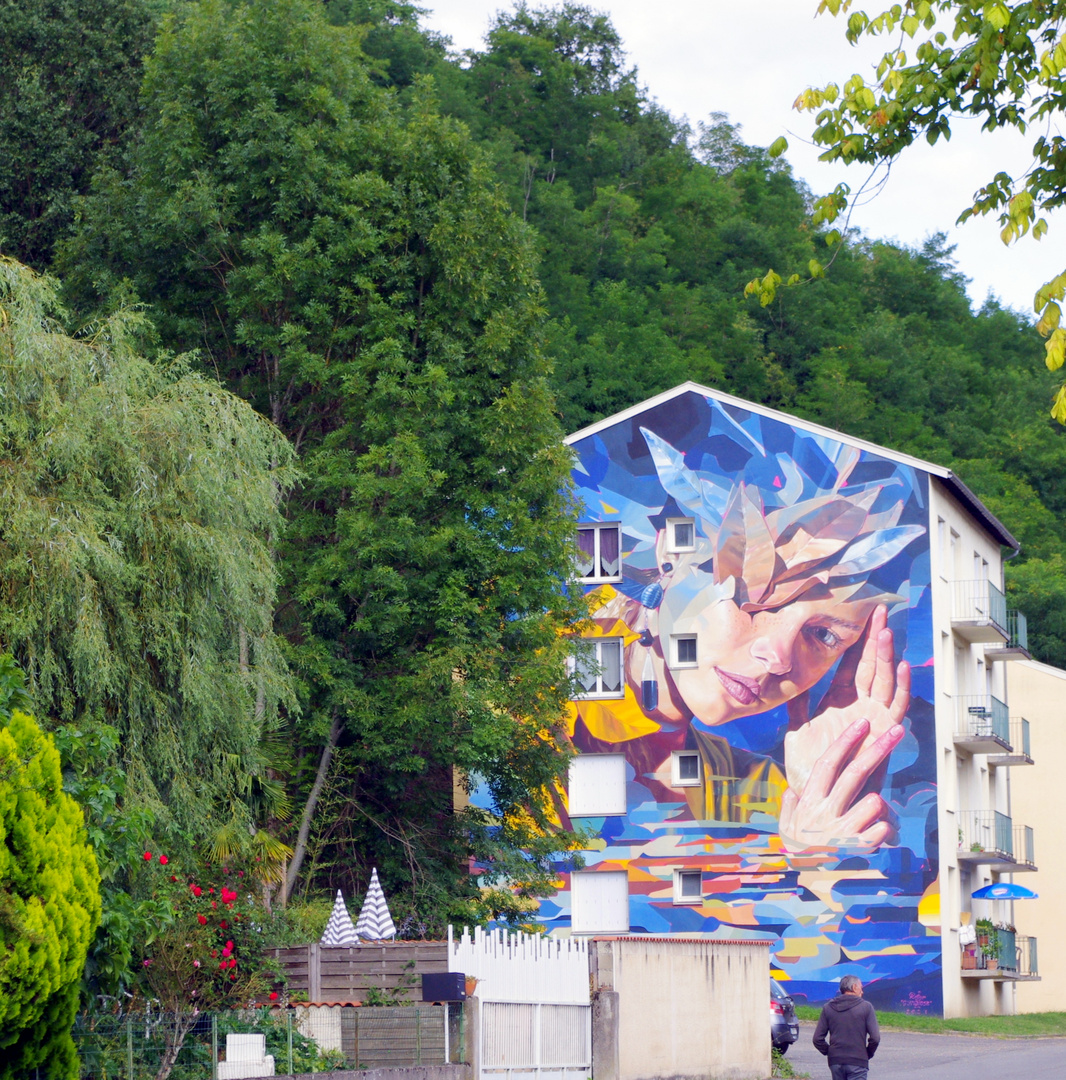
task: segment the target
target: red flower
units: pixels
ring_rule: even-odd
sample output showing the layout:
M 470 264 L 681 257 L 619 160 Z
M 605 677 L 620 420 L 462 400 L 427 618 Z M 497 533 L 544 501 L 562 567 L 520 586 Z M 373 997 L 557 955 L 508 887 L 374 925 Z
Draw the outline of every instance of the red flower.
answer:
M 237 966 L 237 959 L 234 957 L 230 959 L 228 965 L 231 969 Z
M 275 991 L 271 991 L 269 995 L 269 1000 L 274 1001 L 278 999 L 278 993 Z
M 211 908 L 213 909 L 217 909 L 217 902 L 215 901 L 211 901 Z
M 220 927 L 223 929 L 228 929 L 227 924 L 225 920 L 220 921 Z
M 226 969 L 227 965 L 225 961 L 221 961 L 219 965 L 219 970 L 223 970 Z
M 161 855 L 159 858 L 160 865 L 166 865 L 169 861 L 166 855 Z
M 211 954 L 212 958 L 217 958 L 218 954 L 218 950 L 213 950 Z
M 209 894 L 214 894 L 215 892 L 214 888 L 210 886 L 209 890 Z
M 232 952 L 232 945 L 228 944 L 222 949 L 222 957 L 229 957 Z
M 177 877 L 175 875 L 171 875 L 170 881 L 175 882 L 177 881 Z
M 244 871 L 242 870 L 238 870 L 237 873 L 239 877 L 243 877 L 244 875 Z
M 202 888 L 196 884 L 192 884 L 190 887 L 192 894 L 196 897 L 201 896 L 202 892 Z
M 202 914 L 197 914 L 197 920 L 200 925 L 206 925 L 208 919 Z
M 145 851 L 143 857 L 145 861 L 151 861 L 153 857 L 152 853 L 149 851 Z
M 230 979 L 231 981 L 235 981 L 237 977 L 235 972 L 230 974 Z

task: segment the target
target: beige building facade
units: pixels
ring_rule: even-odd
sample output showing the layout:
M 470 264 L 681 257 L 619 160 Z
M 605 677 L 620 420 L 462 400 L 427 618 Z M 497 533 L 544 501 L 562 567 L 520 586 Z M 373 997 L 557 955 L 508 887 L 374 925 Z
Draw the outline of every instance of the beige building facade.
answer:
M 1026 661 L 1008 666 L 1008 681 L 1012 711 L 1030 722 L 1032 767 L 1014 772 L 1009 794 L 1013 813 L 1020 819 L 1040 822 L 1040 875 L 1019 875 L 1015 880 L 1038 891 L 1038 899 L 1015 901 L 1013 911 L 1005 905 L 1002 917 L 1024 927 L 1040 941 L 1039 962 L 1041 981 L 1016 986 L 1016 1012 L 1061 1011 L 1066 1008 L 1066 957 L 1059 945 L 1063 906 L 1066 901 L 1066 862 L 1060 854 L 1066 850 L 1066 790 L 1058 764 L 1066 755 L 1066 671 L 1035 661 Z

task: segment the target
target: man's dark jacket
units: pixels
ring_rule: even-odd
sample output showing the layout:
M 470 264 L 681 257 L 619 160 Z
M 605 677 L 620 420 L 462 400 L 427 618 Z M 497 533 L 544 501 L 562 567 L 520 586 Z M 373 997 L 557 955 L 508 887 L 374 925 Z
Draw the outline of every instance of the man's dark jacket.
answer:
M 873 1006 L 857 994 L 840 994 L 828 1002 L 822 1009 L 813 1038 L 813 1044 L 822 1054 L 828 1056 L 830 1064 L 847 1064 L 865 1066 L 874 1055 L 880 1040 L 878 1024 Z

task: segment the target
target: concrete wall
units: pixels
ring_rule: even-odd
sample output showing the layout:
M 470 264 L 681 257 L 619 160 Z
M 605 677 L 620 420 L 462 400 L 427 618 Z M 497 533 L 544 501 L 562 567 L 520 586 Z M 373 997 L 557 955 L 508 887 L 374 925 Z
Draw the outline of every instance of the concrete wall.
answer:
M 593 1070 L 596 1080 L 746 1080 L 770 1076 L 769 999 L 769 951 L 767 943 L 684 938 L 633 937 L 593 939 L 590 945 L 590 973 L 593 992 Z
M 1066 955 L 1060 945 L 1063 905 L 1066 899 L 1066 791 L 1060 767 L 1066 756 L 1066 672 L 1038 662 L 1020 662 L 1008 664 L 1011 713 L 1029 719 L 1033 765 L 1012 769 L 1010 795 L 1015 819 L 1033 825 L 1035 854 L 1038 873 L 1015 874 L 1014 881 L 1038 892 L 1039 899 L 1016 901 L 1013 905 L 1013 922 L 1020 934 L 1037 937 L 1040 982 L 1020 983 L 1015 988 L 1017 1012 L 1058 1011 L 1066 1010 Z M 1009 917 L 1010 907 L 1001 905 L 1003 917 Z

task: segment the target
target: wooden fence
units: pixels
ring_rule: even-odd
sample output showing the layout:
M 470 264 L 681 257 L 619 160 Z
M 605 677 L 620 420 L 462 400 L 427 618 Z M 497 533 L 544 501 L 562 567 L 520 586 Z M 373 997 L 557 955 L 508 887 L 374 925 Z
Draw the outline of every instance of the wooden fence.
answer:
M 373 989 L 400 1000 L 421 1001 L 421 975 L 425 973 L 443 973 L 448 971 L 448 942 L 436 942 L 398 942 L 363 944 L 348 948 L 324 947 L 316 944 L 272 950 L 285 975 L 289 991 L 303 992 L 311 1002 L 336 1002 L 365 1001 L 369 991 Z

